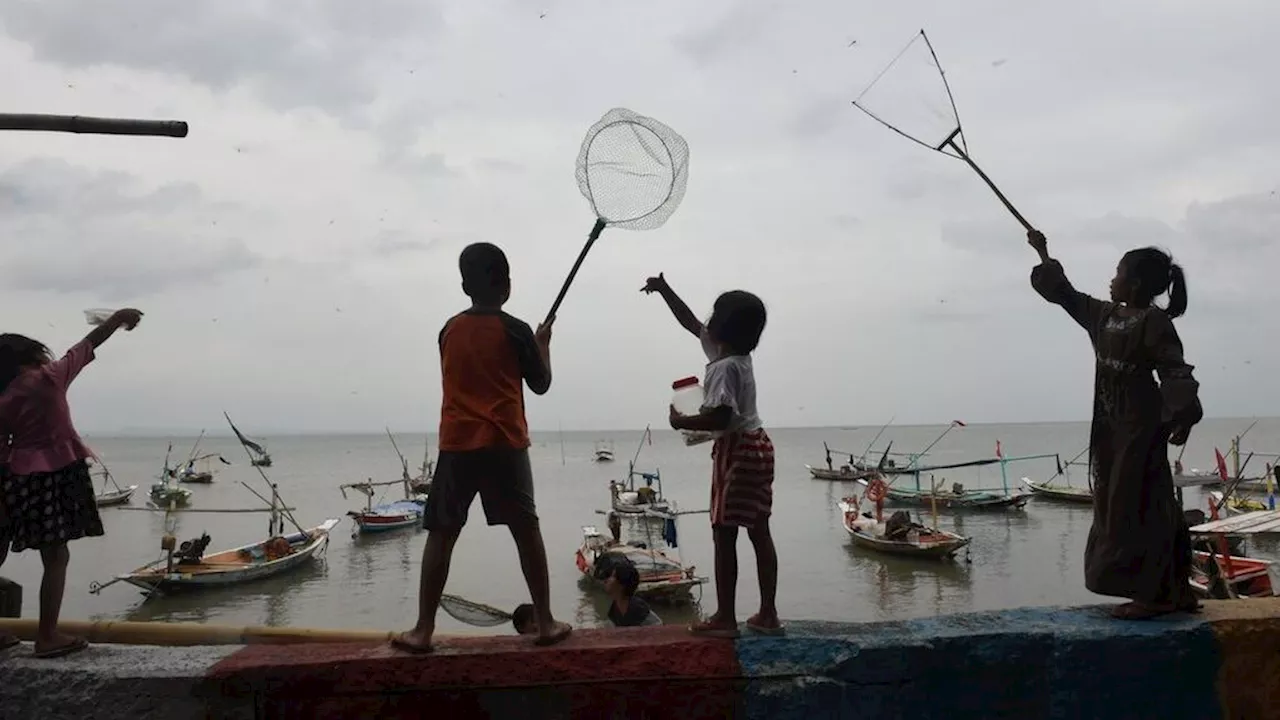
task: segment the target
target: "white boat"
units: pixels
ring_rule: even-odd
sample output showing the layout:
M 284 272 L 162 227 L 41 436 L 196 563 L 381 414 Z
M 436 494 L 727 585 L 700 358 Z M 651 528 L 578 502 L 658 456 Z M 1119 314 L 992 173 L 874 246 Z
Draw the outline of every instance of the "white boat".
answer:
M 99 507 L 106 507 L 124 504 L 128 503 L 138 486 L 136 485 L 131 485 L 111 490 L 105 490 L 95 496 L 96 505 Z
M 328 545 L 331 529 L 340 522 L 332 517 L 315 527 L 288 535 L 278 535 L 263 541 L 204 556 L 201 544 L 207 545 L 210 536 L 204 534 L 200 539 L 187 541 L 175 552 L 171 549 L 166 558 L 115 578 L 148 591 L 163 590 L 199 589 L 245 583 L 276 575 L 300 567 Z
M 1069 485 L 1057 485 L 1050 482 L 1037 483 L 1025 477 L 1021 480 L 1036 497 L 1068 502 L 1092 505 L 1094 499 L 1092 491 L 1087 488 L 1081 488 Z
M 612 462 L 615 460 L 613 443 L 610 441 L 597 441 L 594 448 L 594 462 Z
M 886 554 L 938 559 L 950 558 L 970 543 L 971 539 L 948 531 L 916 525 L 900 537 L 888 538 L 886 523 L 866 514 L 860 513 L 860 503 L 856 497 L 848 497 L 836 504 L 842 515 L 842 523 L 855 545 Z

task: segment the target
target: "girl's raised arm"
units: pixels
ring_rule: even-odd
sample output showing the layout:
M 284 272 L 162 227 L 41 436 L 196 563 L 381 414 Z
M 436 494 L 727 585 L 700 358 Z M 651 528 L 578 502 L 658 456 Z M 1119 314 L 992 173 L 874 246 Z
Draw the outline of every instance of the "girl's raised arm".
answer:
M 1061 264 L 1048 254 L 1046 237 L 1038 230 L 1030 230 L 1028 234 L 1028 242 L 1038 253 L 1041 263 L 1032 270 L 1031 277 L 1032 288 L 1046 300 L 1063 308 L 1078 324 L 1089 332 L 1091 338 L 1096 337 L 1099 325 L 1106 313 L 1107 304 L 1075 289 L 1067 278 Z
M 675 318 L 683 328 L 696 337 L 701 337 L 703 329 L 703 324 L 678 295 L 669 286 L 662 273 L 657 276 L 648 278 L 642 291 L 647 294 L 658 292 L 664 300 Z
M 118 310 L 104 322 L 88 333 L 84 339 L 95 348 L 100 346 L 122 327 L 130 331 L 136 327 L 143 315 L 141 311 L 130 308 Z

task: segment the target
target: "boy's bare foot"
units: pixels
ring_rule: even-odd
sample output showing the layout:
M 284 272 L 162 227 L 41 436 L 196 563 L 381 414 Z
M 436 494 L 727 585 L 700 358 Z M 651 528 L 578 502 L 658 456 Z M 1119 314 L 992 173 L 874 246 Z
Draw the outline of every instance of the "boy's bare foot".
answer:
M 34 649 L 34 657 L 44 659 L 62 657 L 88 648 L 88 642 L 84 638 L 61 634 L 57 634 L 50 640 L 37 640 Z
M 724 617 L 718 612 L 701 622 L 692 624 L 689 628 L 691 634 L 699 636 L 732 639 L 738 638 L 740 634 L 736 619 Z
M 762 611 L 750 617 L 746 622 L 747 629 L 758 634 L 772 636 L 780 636 L 785 634 L 785 629 L 775 612 L 770 613 L 766 613 Z
M 572 626 L 566 623 L 558 621 L 553 621 L 547 626 L 539 629 L 538 635 L 534 642 L 538 646 L 549 646 L 557 644 L 568 638 L 572 631 Z
M 409 631 L 401 633 L 393 637 L 390 642 L 393 648 L 407 652 L 418 654 L 427 654 L 433 652 L 432 638 L 434 628 L 423 629 L 415 628 Z

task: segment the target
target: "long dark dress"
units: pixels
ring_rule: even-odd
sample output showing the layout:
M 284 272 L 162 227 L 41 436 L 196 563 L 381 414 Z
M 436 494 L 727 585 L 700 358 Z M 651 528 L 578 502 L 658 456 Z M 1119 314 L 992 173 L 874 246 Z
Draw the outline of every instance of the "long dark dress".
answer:
M 1060 264 L 1054 261 L 1033 268 L 1031 285 L 1045 299 L 1062 307 L 1089 335 L 1095 351 L 1096 368 L 1090 448 L 1094 496 L 1094 516 L 1085 551 L 1085 585 L 1092 592 L 1152 604 L 1186 603 L 1191 559 L 1190 536 L 1182 511 L 1176 500 L 1168 458 L 1168 439 L 1173 426 L 1198 423 L 1203 414 L 1197 395 L 1198 384 L 1184 358 L 1180 340 L 1169 316 L 1155 307 L 1126 315 L 1114 303 L 1104 302 L 1077 291 L 1067 279 Z

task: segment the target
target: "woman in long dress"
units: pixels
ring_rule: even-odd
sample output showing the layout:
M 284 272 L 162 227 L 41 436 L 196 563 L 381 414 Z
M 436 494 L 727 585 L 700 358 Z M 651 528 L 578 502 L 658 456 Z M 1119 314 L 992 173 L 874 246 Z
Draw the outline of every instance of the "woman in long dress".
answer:
M 1046 300 L 1063 308 L 1088 333 L 1095 352 L 1096 368 L 1090 448 L 1095 499 L 1094 516 L 1085 552 L 1085 586 L 1092 592 L 1131 600 L 1113 609 L 1112 615 L 1124 619 L 1144 619 L 1179 611 L 1194 611 L 1198 605 L 1187 584 L 1192 561 L 1188 528 L 1173 488 L 1167 445 L 1183 445 L 1203 414 L 1197 395 L 1199 386 L 1183 356 L 1183 349 L 1172 320 L 1185 312 L 1188 297 L 1182 269 L 1164 252 L 1155 248 L 1135 249 L 1123 255 L 1111 284 L 1111 302 L 1103 302 L 1073 288 L 1059 263 L 1048 255 L 1045 235 L 1031 230 L 1027 239 L 1042 261 L 1031 273 L 1032 287 Z M 1166 310 L 1153 306 L 1154 299 L 1167 292 L 1170 298 Z

